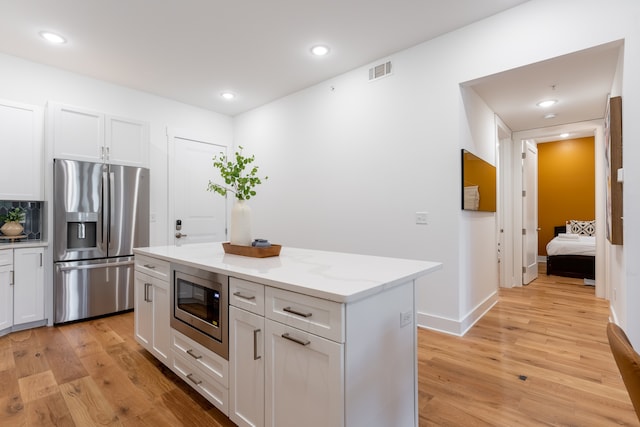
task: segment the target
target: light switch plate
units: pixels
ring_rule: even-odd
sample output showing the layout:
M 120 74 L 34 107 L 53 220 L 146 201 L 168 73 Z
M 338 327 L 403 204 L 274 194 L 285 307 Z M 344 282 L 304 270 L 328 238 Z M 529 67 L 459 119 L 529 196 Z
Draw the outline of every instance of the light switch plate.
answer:
M 416 224 L 422 224 L 424 225 L 428 224 L 428 212 L 416 212 L 415 216 Z

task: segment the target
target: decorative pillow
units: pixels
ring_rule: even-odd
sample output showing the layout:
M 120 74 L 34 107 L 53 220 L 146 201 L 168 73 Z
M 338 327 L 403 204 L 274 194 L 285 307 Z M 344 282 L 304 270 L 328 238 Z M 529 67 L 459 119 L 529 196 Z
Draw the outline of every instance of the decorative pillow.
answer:
M 576 234 L 588 236 L 595 236 L 595 220 L 587 221 L 570 220 L 571 233 Z

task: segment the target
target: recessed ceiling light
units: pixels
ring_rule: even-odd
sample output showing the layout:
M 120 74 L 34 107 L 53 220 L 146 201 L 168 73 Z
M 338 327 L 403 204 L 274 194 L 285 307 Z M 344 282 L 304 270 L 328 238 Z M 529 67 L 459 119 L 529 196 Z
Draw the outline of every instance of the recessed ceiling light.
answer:
M 231 92 L 222 92 L 220 96 L 227 100 L 230 100 L 235 98 L 235 94 Z
M 569 133 L 563 133 L 559 135 L 561 136 L 559 137 L 563 138 L 567 138 L 569 135 Z
M 554 99 L 550 100 L 547 100 L 541 101 L 536 104 L 539 107 L 546 108 L 551 106 L 557 103 L 558 101 Z
M 57 34 L 50 32 L 49 32 L 44 31 L 39 33 L 41 37 L 53 44 L 61 44 L 66 43 L 66 39 L 65 39 L 61 36 Z
M 316 56 L 324 56 L 328 54 L 330 49 L 326 46 L 322 45 L 318 45 L 311 48 L 311 50 L 312 54 Z
M 554 113 L 550 113 L 545 115 L 544 114 L 544 119 L 551 119 L 556 117 L 557 115 Z

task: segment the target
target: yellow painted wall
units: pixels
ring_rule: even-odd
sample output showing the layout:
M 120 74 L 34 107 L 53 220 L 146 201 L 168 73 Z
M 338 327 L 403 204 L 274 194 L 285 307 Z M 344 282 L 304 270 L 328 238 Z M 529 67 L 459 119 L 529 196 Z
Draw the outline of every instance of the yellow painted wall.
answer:
M 546 255 L 546 245 L 553 238 L 554 226 L 562 225 L 567 220 L 595 220 L 595 156 L 594 149 L 595 145 L 593 136 L 538 144 L 538 216 L 540 231 L 538 235 L 538 255 Z

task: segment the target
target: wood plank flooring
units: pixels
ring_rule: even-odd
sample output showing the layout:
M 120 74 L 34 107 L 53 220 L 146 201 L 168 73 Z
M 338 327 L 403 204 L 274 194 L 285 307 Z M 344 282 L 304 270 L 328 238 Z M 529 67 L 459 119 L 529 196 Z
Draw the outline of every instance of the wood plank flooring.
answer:
M 462 338 L 427 330 L 419 329 L 419 388 L 420 426 L 640 426 L 607 344 L 605 329 L 608 317 L 608 302 L 595 298 L 593 287 L 582 286 L 579 280 L 544 275 L 529 286 L 500 291 L 500 302 Z M 56 327 L 17 332 L 0 338 L 0 426 L 233 426 L 227 418 L 138 345 L 133 338 L 133 313 Z

